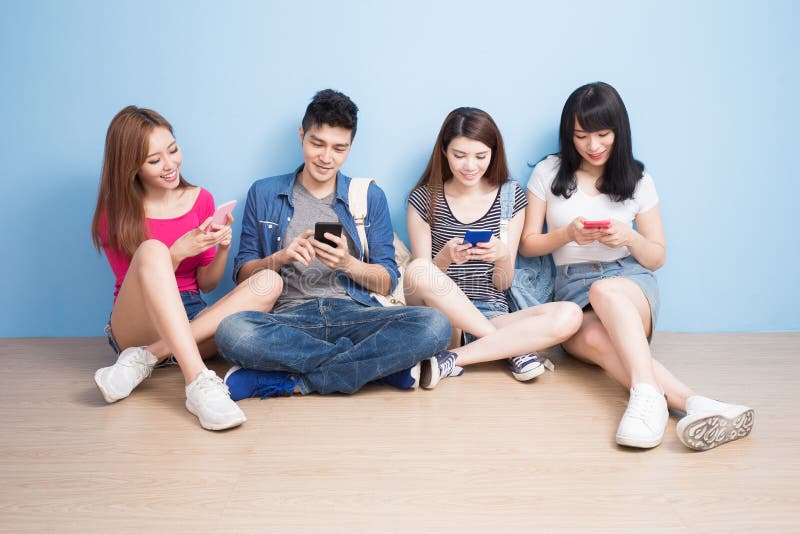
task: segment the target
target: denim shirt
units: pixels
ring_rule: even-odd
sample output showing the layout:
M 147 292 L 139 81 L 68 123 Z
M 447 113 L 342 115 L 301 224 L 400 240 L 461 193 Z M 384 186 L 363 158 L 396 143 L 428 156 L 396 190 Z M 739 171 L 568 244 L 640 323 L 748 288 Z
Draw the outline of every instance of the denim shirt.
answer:
M 249 189 L 244 212 L 239 250 L 234 262 L 233 277 L 235 282 L 242 266 L 247 262 L 267 257 L 284 248 L 282 241 L 294 212 L 293 199 L 293 187 L 297 174 L 302 168 L 302 164 L 294 173 L 257 180 Z M 382 190 L 374 183 L 369 186 L 367 198 L 368 204 L 365 226 L 370 253 L 370 263 L 383 266 L 390 275 L 392 291 L 398 283 L 399 271 L 394 257 L 393 230 L 386 198 Z M 353 237 L 359 256 L 359 260 L 364 261 L 363 247 L 359 239 L 354 219 L 349 209 L 348 198 L 350 178 L 338 171 L 336 179 L 336 197 L 333 204 L 333 209 L 348 234 Z M 381 306 L 367 291 L 340 271 L 337 278 L 346 291 L 354 300 L 369 306 Z

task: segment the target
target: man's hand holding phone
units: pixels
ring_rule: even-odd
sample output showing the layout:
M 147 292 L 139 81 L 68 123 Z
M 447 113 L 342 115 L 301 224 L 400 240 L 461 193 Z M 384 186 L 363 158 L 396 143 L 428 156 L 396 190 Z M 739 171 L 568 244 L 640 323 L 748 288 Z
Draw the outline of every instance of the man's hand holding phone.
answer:
M 342 227 L 341 223 L 336 222 L 332 223 L 316 223 L 314 234 L 314 238 L 311 243 L 319 260 L 328 267 L 333 270 L 347 270 L 348 265 L 353 259 L 349 252 L 346 238 L 342 236 Z

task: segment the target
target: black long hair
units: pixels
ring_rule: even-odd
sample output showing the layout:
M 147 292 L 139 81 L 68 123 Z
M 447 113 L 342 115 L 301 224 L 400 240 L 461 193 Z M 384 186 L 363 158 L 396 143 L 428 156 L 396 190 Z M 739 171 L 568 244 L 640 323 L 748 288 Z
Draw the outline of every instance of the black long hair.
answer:
M 614 202 L 621 202 L 632 198 L 637 184 L 642 177 L 645 165 L 634 158 L 628 113 L 618 92 L 609 84 L 602 82 L 596 82 L 580 86 L 569 96 L 562 111 L 559 134 L 560 154 L 561 164 L 551 187 L 553 194 L 567 198 L 571 197 L 577 187 L 575 175 L 581 164 L 581 157 L 574 145 L 575 120 L 584 131 L 591 132 L 608 129 L 613 131 L 615 135 L 612 151 L 598 185 L 598 191 L 608 195 Z

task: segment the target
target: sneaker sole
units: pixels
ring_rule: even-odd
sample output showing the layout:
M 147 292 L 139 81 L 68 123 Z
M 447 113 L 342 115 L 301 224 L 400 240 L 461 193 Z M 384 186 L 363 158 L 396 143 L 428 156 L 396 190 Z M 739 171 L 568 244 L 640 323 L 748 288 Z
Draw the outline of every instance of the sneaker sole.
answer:
M 227 380 L 230 375 L 241 369 L 241 367 L 239 366 L 234 365 L 227 371 L 223 379 L 223 382 L 227 384 Z
M 663 440 L 663 434 L 656 439 L 652 440 L 645 440 L 629 438 L 622 436 L 616 435 L 616 443 L 619 445 L 629 447 L 647 449 L 654 448 L 661 444 Z
M 689 448 L 700 451 L 709 450 L 729 442 L 748 436 L 752 429 L 754 422 L 754 411 L 750 409 L 734 413 L 724 414 L 702 414 L 688 415 L 679 421 L 676 430 L 680 441 Z
M 103 397 L 106 402 L 110 404 L 122 399 L 123 397 L 116 398 L 111 396 L 102 385 L 100 381 L 99 376 L 101 373 L 102 369 L 97 370 L 94 376 L 94 380 Z
M 513 375 L 515 379 L 522 382 L 530 380 L 539 376 L 545 372 L 545 368 L 543 364 L 540 365 L 530 370 L 523 373 L 516 373 L 512 371 L 512 375 Z
M 237 427 L 247 421 L 247 419 L 243 412 L 241 416 L 224 423 L 215 424 L 204 421 L 192 407 L 188 400 L 185 405 L 188 411 L 198 418 L 200 424 L 204 429 L 216 431 Z
M 421 380 L 421 371 L 422 365 L 419 361 L 415 366 L 411 368 L 410 372 L 410 376 L 414 379 L 414 383 L 410 389 L 415 390 L 420 386 Z
M 433 357 L 421 362 L 420 380 L 419 381 L 420 386 L 425 389 L 434 389 L 440 380 L 438 362 L 435 357 Z

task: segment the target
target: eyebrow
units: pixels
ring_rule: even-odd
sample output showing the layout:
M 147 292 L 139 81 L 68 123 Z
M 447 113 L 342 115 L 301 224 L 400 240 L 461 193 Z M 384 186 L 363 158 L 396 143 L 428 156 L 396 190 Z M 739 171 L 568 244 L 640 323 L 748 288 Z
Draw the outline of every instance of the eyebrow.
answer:
M 466 155 L 467 153 L 468 152 L 458 150 L 458 149 L 453 148 L 453 152 L 460 155 Z M 479 155 L 485 155 L 489 153 L 490 151 L 488 150 L 486 151 L 477 152 L 474 154 Z
M 176 140 L 172 140 L 174 141 L 169 145 L 168 144 L 167 150 L 169 150 L 174 144 L 175 146 L 177 142 Z M 148 159 L 150 158 L 158 155 L 158 152 L 157 152 L 147 156 L 146 159 Z
M 327 142 L 313 134 L 309 134 L 309 138 L 310 136 L 312 140 L 322 143 L 327 144 Z M 341 148 L 346 148 L 350 146 L 350 143 L 338 143 L 340 144 L 335 144 L 334 147 Z

